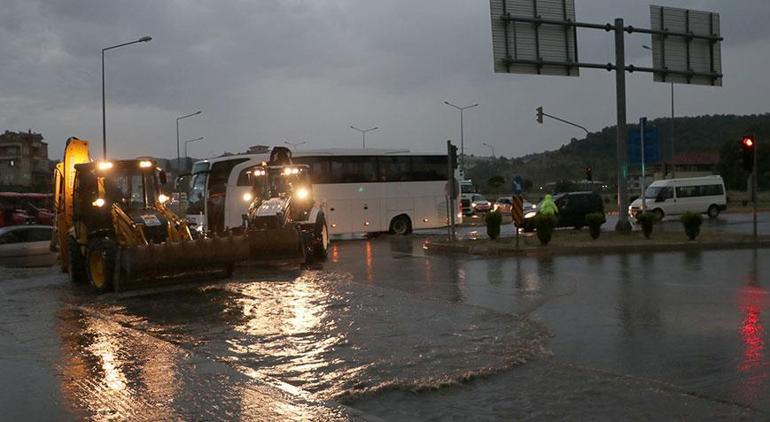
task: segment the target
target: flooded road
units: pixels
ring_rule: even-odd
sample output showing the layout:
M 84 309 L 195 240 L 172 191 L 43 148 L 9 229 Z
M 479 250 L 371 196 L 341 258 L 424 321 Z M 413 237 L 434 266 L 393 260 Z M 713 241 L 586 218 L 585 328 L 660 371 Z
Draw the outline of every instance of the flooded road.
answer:
M 422 246 L 429 237 L 385 237 L 334 242 L 325 265 L 299 270 L 290 267 L 240 268 L 232 280 L 199 284 L 186 288 L 157 289 L 96 297 L 71 285 L 55 270 L 0 270 L 0 367 L 5 375 L 0 382 L 0 406 L 14 416 L 44 420 L 46 415 L 69 415 L 74 419 L 311 419 L 318 420 L 381 419 L 390 420 L 604 418 L 767 419 L 770 415 L 770 359 L 767 348 L 770 305 L 770 250 L 691 252 L 544 258 L 495 258 L 425 255 Z

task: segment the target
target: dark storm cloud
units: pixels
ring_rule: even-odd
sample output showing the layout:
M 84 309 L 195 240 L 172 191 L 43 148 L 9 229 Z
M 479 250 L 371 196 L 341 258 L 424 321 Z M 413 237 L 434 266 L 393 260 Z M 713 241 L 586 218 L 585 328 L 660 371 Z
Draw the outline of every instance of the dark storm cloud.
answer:
M 198 155 L 239 150 L 256 143 L 279 143 L 284 139 L 302 139 L 317 147 L 357 145 L 358 136 L 347 128 L 351 123 L 381 126 L 381 132 L 371 135 L 372 146 L 405 147 L 438 151 L 446 138 L 457 138 L 457 112 L 442 105 L 442 101 L 480 102 L 482 106 L 467 115 L 467 151 L 484 154 L 481 142 L 494 143 L 499 154 L 516 155 L 557 147 L 579 132 L 553 124 L 538 127 L 532 115 L 537 104 L 596 129 L 613 124 L 614 97 L 611 74 L 585 70 L 581 79 L 496 75 L 492 71 L 488 2 L 459 0 L 433 1 L 396 0 L 384 2 L 343 0 L 176 1 L 0 0 L 0 129 L 42 130 L 57 156 L 67 135 L 100 139 L 100 49 L 149 34 L 154 41 L 107 52 L 108 128 L 116 153 L 173 155 L 175 117 L 202 108 L 204 116 L 184 122 L 183 136 L 207 136 L 207 144 L 196 145 Z M 755 89 L 765 78 L 761 65 L 768 57 L 770 6 L 766 0 L 718 1 L 669 1 L 672 6 L 718 11 L 723 16 L 725 88 L 682 88 L 681 109 L 682 114 L 767 112 L 764 97 Z M 578 19 L 605 23 L 620 15 L 636 26 L 648 25 L 648 4 L 639 1 L 577 0 Z M 666 86 L 651 83 L 649 75 L 629 77 L 629 114 L 665 115 Z M 611 37 L 602 32 L 580 32 L 582 60 L 611 61 Z M 630 37 L 627 46 L 630 61 L 644 65 L 650 58 L 640 47 L 649 37 Z

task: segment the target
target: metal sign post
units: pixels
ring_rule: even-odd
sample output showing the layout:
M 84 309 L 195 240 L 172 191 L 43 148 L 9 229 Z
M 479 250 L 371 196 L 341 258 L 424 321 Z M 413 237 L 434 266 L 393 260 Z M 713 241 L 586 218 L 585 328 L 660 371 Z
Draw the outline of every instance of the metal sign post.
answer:
M 758 234 L 757 227 L 757 203 L 758 181 L 757 155 L 759 141 L 755 135 L 754 140 L 753 162 L 752 173 L 752 188 L 753 210 L 753 236 L 755 241 L 757 241 Z
M 454 156 L 453 151 L 455 148 L 449 140 L 447 140 L 447 183 L 446 187 L 449 228 L 449 237 L 450 241 L 456 240 L 456 233 L 455 229 L 456 221 L 455 217 L 457 208 L 455 202 L 458 194 L 459 186 L 454 174 Z
M 645 151 L 645 127 L 647 119 L 648 118 L 644 117 L 640 118 L 641 148 L 641 180 L 640 187 L 641 187 L 642 213 L 646 212 L 646 200 L 645 196 L 646 186 L 646 174 Z
M 622 17 L 603 25 L 576 21 L 574 0 L 490 0 L 494 64 L 495 72 L 546 75 L 579 76 L 579 68 L 603 69 L 616 72 L 618 214 L 617 231 L 629 231 L 627 178 L 628 172 L 625 72 L 653 72 L 656 80 L 680 83 L 722 86 L 721 62 L 719 14 L 653 6 L 651 10 L 652 29 L 625 27 Z M 577 28 L 613 31 L 615 36 L 615 64 L 584 63 L 579 61 L 577 43 Z M 654 68 L 625 65 L 624 33 L 652 34 Z

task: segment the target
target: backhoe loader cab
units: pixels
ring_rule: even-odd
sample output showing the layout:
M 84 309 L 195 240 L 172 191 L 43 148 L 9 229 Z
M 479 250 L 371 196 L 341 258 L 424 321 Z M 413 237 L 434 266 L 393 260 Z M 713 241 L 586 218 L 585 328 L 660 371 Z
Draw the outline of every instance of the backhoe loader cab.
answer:
M 276 147 L 271 155 L 271 162 L 252 168 L 249 174 L 252 185 L 252 191 L 245 194 L 243 199 L 249 203 L 248 211 L 244 216 L 244 225 L 250 241 L 253 258 L 298 258 L 305 262 L 312 262 L 326 257 L 329 240 L 328 229 L 323 211 L 318 207 L 313 198 L 309 166 L 292 164 L 290 151 L 284 148 Z
M 148 241 L 158 243 L 166 241 L 168 236 L 166 228 L 168 220 L 156 205 L 164 203 L 169 199 L 159 190 L 165 178 L 165 172 L 157 168 L 154 162 L 145 160 L 125 160 L 121 161 L 104 161 L 75 165 L 76 171 L 73 200 L 73 218 L 81 224 L 73 226 L 75 230 L 85 233 L 77 233 L 77 237 L 90 237 L 101 234 L 116 236 L 116 228 L 113 221 L 113 207 L 117 207 L 121 213 L 126 214 L 134 224 L 142 224 Z

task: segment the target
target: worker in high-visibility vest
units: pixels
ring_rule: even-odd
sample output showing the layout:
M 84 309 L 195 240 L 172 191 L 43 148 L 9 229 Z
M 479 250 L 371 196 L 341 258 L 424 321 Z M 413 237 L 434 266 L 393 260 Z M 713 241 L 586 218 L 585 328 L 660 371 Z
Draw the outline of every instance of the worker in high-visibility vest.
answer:
M 546 195 L 539 205 L 538 210 L 539 214 L 543 215 L 552 216 L 556 216 L 559 211 L 557 206 L 553 200 L 552 194 L 546 194 Z

